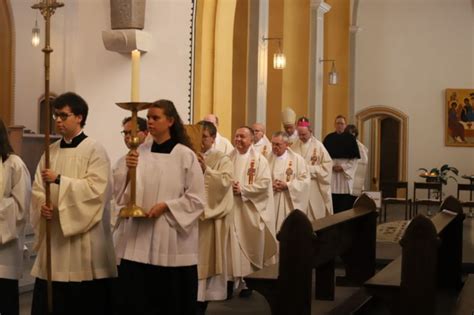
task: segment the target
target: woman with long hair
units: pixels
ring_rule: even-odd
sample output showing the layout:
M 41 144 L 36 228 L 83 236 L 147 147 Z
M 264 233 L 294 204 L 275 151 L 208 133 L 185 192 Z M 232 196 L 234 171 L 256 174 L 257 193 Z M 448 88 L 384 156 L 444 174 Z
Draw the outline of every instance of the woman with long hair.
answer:
M 8 138 L 8 133 L 4 123 L 0 118 L 0 232 L 0 291 L 2 295 L 0 299 L 0 314 L 19 314 L 19 294 L 18 281 L 21 277 L 23 270 L 23 258 L 24 232 L 30 200 L 31 190 L 31 184 L 30 175 L 26 167 L 21 158 L 14 154 L 13 150 Z
M 136 203 L 147 212 L 146 218 L 130 218 L 124 224 L 124 237 L 122 242 L 116 245 L 117 256 L 120 260 L 119 281 L 123 291 L 130 288 L 119 301 L 123 314 L 195 314 L 197 294 L 198 230 L 198 220 L 204 209 L 204 181 L 202 171 L 196 155 L 190 148 L 190 142 L 180 117 L 173 103 L 168 100 L 160 100 L 153 103 L 147 114 L 150 139 L 139 147 L 138 152 L 129 154 L 126 159 L 127 167 L 137 167 L 137 180 Z M 127 203 L 130 194 L 128 187 L 118 201 L 123 204 Z

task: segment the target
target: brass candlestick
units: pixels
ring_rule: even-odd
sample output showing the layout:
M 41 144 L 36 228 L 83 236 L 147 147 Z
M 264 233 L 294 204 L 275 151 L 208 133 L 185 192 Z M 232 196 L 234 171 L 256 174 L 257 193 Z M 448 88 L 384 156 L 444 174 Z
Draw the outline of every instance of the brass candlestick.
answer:
M 119 215 L 123 218 L 134 217 L 146 217 L 146 212 L 142 208 L 136 205 L 136 167 L 128 168 L 128 178 L 130 182 L 130 193 L 131 191 L 130 199 L 127 206 L 123 207 L 120 211 Z M 138 130 L 137 123 L 137 115 L 138 111 L 150 108 L 152 103 L 142 102 L 124 102 L 122 103 L 116 103 L 120 108 L 131 111 L 132 115 L 131 121 L 132 125 L 130 146 L 131 148 L 129 152 L 136 152 L 136 150 L 140 145 L 138 136 L 137 135 Z

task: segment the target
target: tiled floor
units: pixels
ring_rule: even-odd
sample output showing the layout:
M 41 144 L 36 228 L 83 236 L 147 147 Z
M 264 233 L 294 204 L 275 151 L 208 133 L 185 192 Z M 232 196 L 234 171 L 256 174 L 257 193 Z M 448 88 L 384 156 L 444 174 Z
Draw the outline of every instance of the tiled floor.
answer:
M 263 315 L 270 314 L 268 305 L 263 297 L 259 294 L 255 292 L 250 298 L 241 298 L 234 296 L 231 300 L 227 301 L 210 303 L 206 314 L 211 315 L 243 315 L 241 314 Z M 325 314 L 343 301 L 357 290 L 358 288 L 336 287 L 336 297 L 335 301 L 313 301 L 312 314 Z M 463 260 L 464 264 L 471 264 L 471 273 L 474 265 L 474 219 L 467 217 L 464 223 L 464 245 Z M 400 248 L 398 244 L 394 243 L 377 243 L 377 258 L 386 259 L 392 259 L 400 256 Z M 25 315 L 30 314 L 31 302 L 32 293 L 28 291 L 21 294 L 20 299 L 21 315 Z M 387 221 L 403 220 L 404 214 L 401 208 L 392 207 L 387 215 Z M 448 314 L 446 310 L 451 307 L 455 297 L 448 299 L 448 300 L 438 313 L 441 314 Z M 31 289 L 31 279 L 27 279 L 23 284 L 24 289 Z M 337 273 L 342 273 L 342 270 L 337 270 Z M 381 311 L 376 314 L 385 314 Z M 421 213 L 427 213 L 422 210 Z

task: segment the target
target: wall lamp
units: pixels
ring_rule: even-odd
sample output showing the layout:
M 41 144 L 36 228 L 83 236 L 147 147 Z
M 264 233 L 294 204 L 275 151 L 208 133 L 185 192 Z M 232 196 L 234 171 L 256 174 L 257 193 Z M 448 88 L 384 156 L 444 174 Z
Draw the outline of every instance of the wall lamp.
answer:
M 281 48 L 281 44 L 282 38 L 276 38 L 278 37 L 272 38 L 263 37 L 262 40 L 265 41 L 274 40 L 278 40 L 278 51 L 274 54 L 273 59 L 273 68 L 276 69 L 284 69 L 286 66 L 286 57 L 282 51 Z
M 338 74 L 336 71 L 335 64 L 335 60 L 333 59 L 320 59 L 319 62 L 332 62 L 332 65 L 331 70 L 329 73 L 328 80 L 328 84 L 331 85 L 337 85 L 338 81 Z

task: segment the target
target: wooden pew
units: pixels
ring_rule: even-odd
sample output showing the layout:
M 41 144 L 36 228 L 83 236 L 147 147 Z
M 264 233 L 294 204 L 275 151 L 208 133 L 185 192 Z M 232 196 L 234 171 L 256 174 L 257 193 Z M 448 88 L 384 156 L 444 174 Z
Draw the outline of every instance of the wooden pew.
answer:
M 24 126 L 12 126 L 8 128 L 9 134 L 9 139 L 13 149 L 16 154 L 20 156 L 26 165 L 30 173 L 32 180 L 34 179 L 34 175 L 39 161 L 44 151 L 44 135 L 40 134 L 24 133 Z M 51 144 L 61 138 L 57 135 L 50 135 L 50 138 Z
M 468 315 L 474 314 L 474 275 L 469 275 L 467 279 L 464 284 L 463 288 L 459 296 L 454 315 L 461 315 L 470 314 Z
M 458 289 L 461 285 L 462 267 L 462 238 L 464 214 L 458 200 L 450 195 L 441 206 L 441 210 L 450 210 L 439 212 L 431 220 L 421 215 L 412 220 L 400 242 L 403 254 L 379 272 L 365 283 L 365 287 L 369 294 L 381 299 L 389 308 L 392 314 L 435 314 L 435 300 L 437 287 Z
M 293 211 L 284 222 L 277 238 L 280 242 L 280 251 L 279 264 L 271 265 L 244 278 L 248 287 L 259 292 L 267 299 L 273 314 L 310 314 L 311 306 L 311 285 L 312 269 L 316 269 L 315 294 L 316 299 L 334 300 L 335 291 L 335 257 L 341 257 L 345 266 L 347 280 L 352 283 L 361 285 L 375 273 L 376 220 L 377 216 L 375 203 L 368 196 L 363 195 L 354 203 L 354 208 L 316 221 L 315 225 L 311 227 L 308 219 L 298 211 Z

